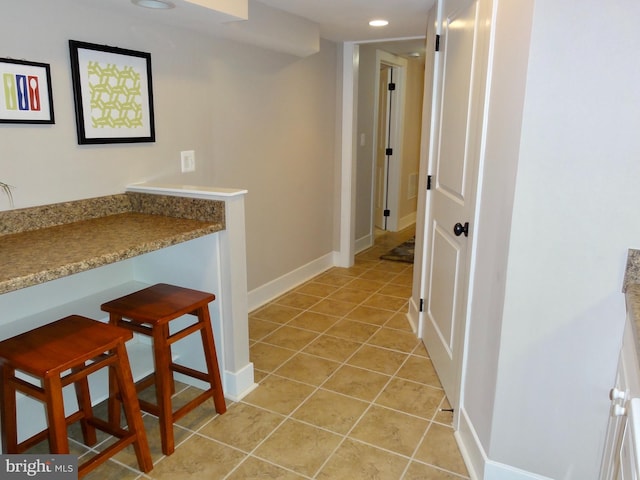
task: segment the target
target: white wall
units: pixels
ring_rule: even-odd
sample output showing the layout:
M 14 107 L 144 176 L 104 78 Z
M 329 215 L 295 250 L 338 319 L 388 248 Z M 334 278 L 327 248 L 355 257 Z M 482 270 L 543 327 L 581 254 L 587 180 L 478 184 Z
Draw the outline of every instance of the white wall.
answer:
M 15 208 L 121 193 L 127 184 L 149 180 L 164 180 L 250 190 L 246 200 L 248 276 L 249 289 L 256 288 L 334 250 L 334 207 L 337 60 L 336 45 L 322 40 L 320 52 L 304 59 L 180 29 L 95 8 L 72 0 L 11 0 L 4 3 L 0 21 L 0 55 L 51 64 L 56 125 L 42 126 L 0 124 L 0 179 L 14 186 Z M 68 46 L 70 39 L 151 52 L 157 141 L 151 144 L 77 146 Z M 180 150 L 196 151 L 197 172 L 193 174 L 179 174 Z M 6 201 L 0 197 L 0 209 L 10 208 Z M 18 19 L 29 19 L 28 30 Z
M 497 436 L 492 450 L 498 460 L 507 459 L 520 466 L 556 478 L 593 478 L 598 469 L 609 404 L 608 391 L 612 386 L 624 319 L 624 301 L 621 288 L 627 249 L 640 243 L 640 223 L 634 221 L 635 206 L 640 204 L 638 152 L 640 148 L 638 105 L 640 98 L 640 68 L 635 60 L 640 39 L 637 21 L 640 16 L 640 4 L 623 0 L 567 2 L 538 0 L 535 7 L 520 159 L 517 179 L 500 360 L 496 410 L 502 414 L 493 421 Z M 517 428 L 528 435 L 517 452 L 507 438 Z M 602 26 L 606 24 L 607 40 L 602 39 Z M 523 407 L 532 413 L 522 418 Z M 515 428 L 515 414 L 521 419 Z
M 481 220 L 474 285 L 464 399 L 464 408 L 489 460 L 553 479 L 597 478 L 609 408 L 608 392 L 613 382 L 625 311 L 621 287 L 627 249 L 640 243 L 640 223 L 635 221 L 635 209 L 640 202 L 637 180 L 640 176 L 640 115 L 640 65 L 635 60 L 640 39 L 637 21 L 640 16 L 640 4 L 621 0 L 607 2 L 538 0 L 515 7 L 511 1 L 500 0 L 497 29 L 503 33 L 495 47 L 503 61 L 493 72 L 494 97 L 488 114 L 489 121 L 487 166 L 493 160 L 507 169 L 487 169 L 483 180 Z M 515 147 L 513 125 L 502 132 L 503 148 L 499 143 L 501 126 L 509 127 L 509 120 L 522 123 L 519 152 Z M 529 17 L 533 19 L 528 62 L 526 38 Z M 526 73 L 526 95 L 520 91 L 524 86 L 522 73 Z M 523 113 L 518 119 L 518 108 L 524 97 Z M 495 244 L 491 244 L 491 228 L 495 227 Z M 521 29 L 509 32 L 508 22 Z M 511 57 L 513 71 L 506 67 Z
M 492 413 L 494 409 L 496 381 L 501 338 L 501 326 L 515 182 L 518 160 L 530 37 L 530 26 L 534 0 L 529 0 L 516 5 L 512 2 L 499 2 L 494 1 L 485 2 L 489 9 L 499 5 L 497 20 L 492 22 L 494 39 L 492 43 L 490 76 L 487 83 L 488 95 L 485 105 L 485 129 L 478 184 L 478 199 L 475 223 L 475 242 L 467 339 L 462 408 L 472 421 L 474 430 L 484 450 L 488 451 L 491 439 Z

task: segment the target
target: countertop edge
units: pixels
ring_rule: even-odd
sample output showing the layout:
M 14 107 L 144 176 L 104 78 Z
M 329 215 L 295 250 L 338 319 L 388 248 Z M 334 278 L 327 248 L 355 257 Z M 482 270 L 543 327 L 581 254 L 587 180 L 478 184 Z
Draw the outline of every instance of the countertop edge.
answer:
M 242 196 L 248 193 L 248 190 L 242 189 L 196 186 L 195 185 L 169 184 L 148 182 L 144 183 L 134 184 L 126 186 L 126 191 L 145 193 L 157 193 L 197 198 L 208 198 L 212 199 Z

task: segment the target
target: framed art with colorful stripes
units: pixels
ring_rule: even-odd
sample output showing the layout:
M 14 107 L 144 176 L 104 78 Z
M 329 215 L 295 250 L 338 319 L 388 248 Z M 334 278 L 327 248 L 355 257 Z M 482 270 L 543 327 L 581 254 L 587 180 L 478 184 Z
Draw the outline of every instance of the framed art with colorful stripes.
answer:
M 55 123 L 54 116 L 50 68 L 49 64 L 39 63 L 7 58 L 0 58 L 0 123 L 14 123 L 51 124 Z

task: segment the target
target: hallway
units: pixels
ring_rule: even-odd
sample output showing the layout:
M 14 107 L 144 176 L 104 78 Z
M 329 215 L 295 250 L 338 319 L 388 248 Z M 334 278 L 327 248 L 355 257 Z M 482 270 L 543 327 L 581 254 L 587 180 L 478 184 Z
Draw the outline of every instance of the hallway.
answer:
M 397 233 L 385 232 L 376 237 L 376 245 L 359 254 L 352 269 L 333 268 L 250 314 L 251 357 L 260 387 L 242 401 L 258 409 L 253 414 L 273 416 L 278 425 L 274 432 L 259 443 L 251 454 L 302 475 L 287 478 L 352 479 L 450 479 L 469 478 L 456 445 L 451 427 L 452 413 L 440 411 L 449 407 L 443 391 L 423 345 L 411 330 L 405 314 L 411 289 L 413 267 L 409 264 L 379 260 L 379 256 L 414 235 L 412 228 Z

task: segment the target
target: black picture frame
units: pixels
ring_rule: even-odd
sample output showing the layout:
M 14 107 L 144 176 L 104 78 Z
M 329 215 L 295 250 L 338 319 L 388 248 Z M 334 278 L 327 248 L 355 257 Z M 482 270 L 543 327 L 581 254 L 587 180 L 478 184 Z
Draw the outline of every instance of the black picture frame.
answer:
M 33 124 L 55 124 L 50 67 L 49 64 L 6 58 L 0 58 L 0 123 Z
M 72 40 L 69 41 L 71 68 L 76 118 L 78 144 L 101 144 L 155 142 L 151 57 L 150 53 Z

